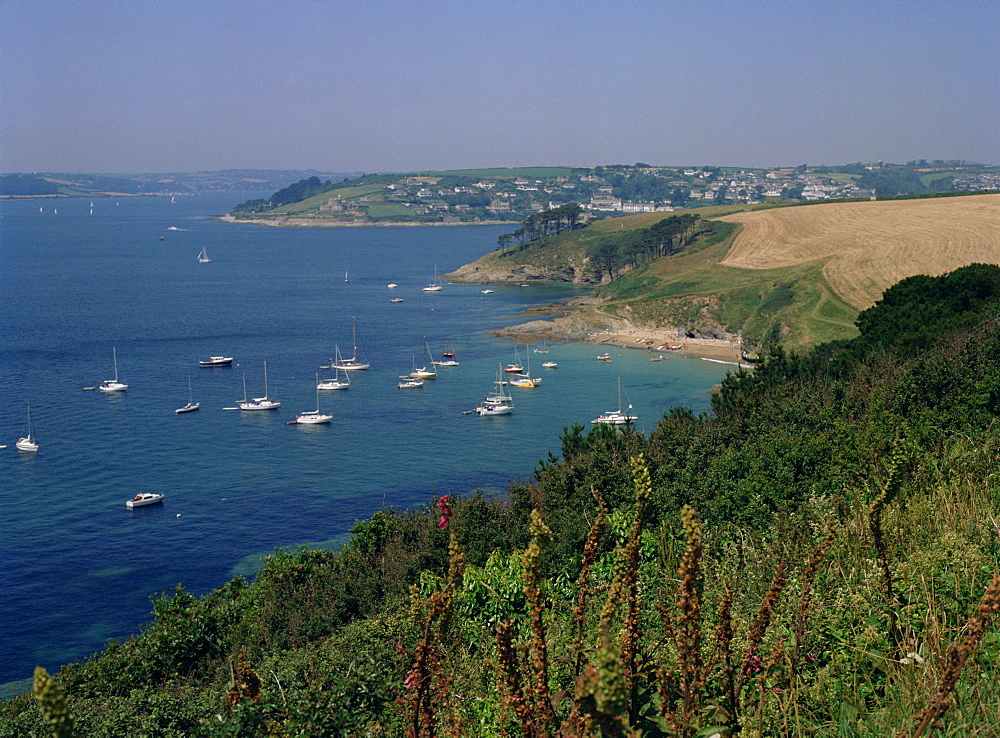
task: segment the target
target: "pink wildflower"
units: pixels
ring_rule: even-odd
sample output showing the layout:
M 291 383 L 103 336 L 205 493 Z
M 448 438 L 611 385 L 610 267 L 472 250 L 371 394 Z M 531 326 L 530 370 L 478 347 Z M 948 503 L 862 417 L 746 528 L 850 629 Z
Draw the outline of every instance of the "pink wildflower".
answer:
M 452 511 L 448 502 L 450 495 L 444 495 L 437 500 L 437 505 L 441 513 L 438 524 L 438 528 L 442 529 L 446 528 L 448 524 L 448 520 L 452 514 Z

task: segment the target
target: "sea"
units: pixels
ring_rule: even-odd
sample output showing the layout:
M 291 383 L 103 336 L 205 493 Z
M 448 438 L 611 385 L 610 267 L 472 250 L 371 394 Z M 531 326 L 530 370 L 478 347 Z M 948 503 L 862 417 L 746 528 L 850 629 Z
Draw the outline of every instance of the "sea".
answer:
M 388 507 L 405 508 L 430 504 L 437 495 L 481 491 L 501 496 L 510 482 L 531 476 L 540 461 L 557 452 L 563 429 L 618 407 L 618 382 L 645 432 L 674 405 L 707 411 L 711 387 L 736 367 L 676 355 L 652 363 L 644 350 L 613 350 L 610 362 L 594 360 L 606 349 L 586 342 L 545 344 L 545 354 L 490 335 L 491 330 L 524 321 L 523 310 L 587 292 L 565 284 L 518 286 L 445 284 L 440 293 L 421 291 L 435 278 L 492 251 L 506 226 L 275 228 L 219 221 L 237 203 L 269 193 L 229 192 L 186 196 L 0 201 L 0 446 L 0 566 L 0 696 L 26 691 L 35 665 L 52 670 L 100 651 L 108 639 L 138 634 L 151 620 L 151 598 L 178 585 L 203 595 L 235 576 L 252 577 L 264 556 L 284 547 L 342 545 L 354 523 Z M 498 369 L 518 358 L 544 381 L 534 389 L 511 387 L 515 408 L 509 416 L 479 417 L 467 412 L 492 389 Z M 352 325 L 356 325 L 358 351 L 372 368 L 352 373 L 350 389 L 315 394 L 316 377 L 333 376 L 327 367 L 337 348 L 346 356 L 352 352 Z M 398 389 L 399 377 L 452 350 L 460 366 L 444 367 L 420 389 Z M 247 391 L 251 397 L 265 394 L 265 361 L 268 394 L 282 406 L 266 413 L 231 410 Z M 288 425 L 297 413 L 318 408 L 334 417 L 328 426 Z M 140 491 L 164 494 L 163 504 L 131 510 L 124 503 Z M 38 453 L 18 452 L 13 444 L 28 431 L 29 411 Z M 91 389 L 117 374 L 129 390 L 107 394 Z M 214 355 L 235 357 L 231 368 L 201 368 L 198 361 Z M 177 415 L 191 396 L 201 409 Z M 212 263 L 195 258 L 204 247 Z

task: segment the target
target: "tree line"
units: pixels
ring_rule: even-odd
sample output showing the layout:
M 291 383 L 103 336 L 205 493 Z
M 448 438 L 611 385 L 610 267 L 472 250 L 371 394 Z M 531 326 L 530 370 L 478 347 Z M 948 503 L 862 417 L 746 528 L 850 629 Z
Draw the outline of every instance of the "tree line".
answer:
M 609 279 L 613 279 L 617 271 L 626 266 L 633 268 L 661 257 L 677 253 L 693 242 L 704 229 L 700 216 L 689 213 L 667 217 L 647 228 L 633 231 L 620 237 L 603 241 L 591 249 L 589 254 L 596 276 L 601 280 L 606 274 Z
M 576 203 L 569 203 L 558 207 L 531 215 L 524 222 L 522 227 L 511 233 L 499 235 L 497 249 L 504 252 L 516 242 L 518 250 L 534 243 L 548 236 L 557 234 L 565 230 L 572 230 L 579 226 L 583 208 Z

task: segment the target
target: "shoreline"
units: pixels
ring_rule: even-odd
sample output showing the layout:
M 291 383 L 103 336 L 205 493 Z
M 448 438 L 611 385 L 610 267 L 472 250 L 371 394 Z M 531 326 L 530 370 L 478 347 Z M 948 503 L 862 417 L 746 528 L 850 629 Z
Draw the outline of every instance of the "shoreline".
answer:
M 614 347 L 619 349 L 644 350 L 650 354 L 650 358 L 659 357 L 666 359 L 673 355 L 678 355 L 734 364 L 748 369 L 753 366 L 742 361 L 740 339 L 692 338 L 682 337 L 678 339 L 678 331 L 665 329 L 655 330 L 634 329 L 622 332 L 610 333 L 602 332 L 589 334 L 587 341 L 596 345 Z M 673 350 L 665 346 L 681 346 Z
M 215 219 L 223 222 L 239 224 L 250 224 L 270 227 L 341 228 L 368 227 L 432 227 L 518 225 L 513 221 L 438 222 L 407 221 L 393 222 L 346 222 L 326 221 L 309 218 L 237 218 L 228 214 L 219 216 Z

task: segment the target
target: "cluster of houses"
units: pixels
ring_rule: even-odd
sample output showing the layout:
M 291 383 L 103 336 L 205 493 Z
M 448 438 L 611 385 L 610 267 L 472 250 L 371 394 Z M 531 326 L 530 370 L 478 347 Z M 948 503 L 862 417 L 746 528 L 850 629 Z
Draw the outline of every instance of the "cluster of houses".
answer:
M 333 196 L 319 208 L 324 215 L 364 221 L 369 215 L 369 204 L 375 201 L 402 205 L 417 218 L 451 222 L 472 222 L 486 220 L 520 221 L 531 214 L 574 202 L 597 217 L 610 215 L 665 211 L 723 203 L 755 203 L 773 199 L 816 200 L 874 197 L 874 191 L 859 187 L 852 177 L 804 167 L 776 169 L 665 168 L 638 166 L 570 170 L 572 174 L 538 178 L 522 177 L 470 179 L 455 185 L 457 177 L 431 176 L 405 176 L 385 186 L 381 193 L 345 200 Z M 669 199 L 643 198 L 626 199 L 620 195 L 622 181 L 641 174 L 650 194 L 670 192 Z M 957 189 L 995 189 L 1000 187 L 1000 174 L 987 173 L 954 180 Z

